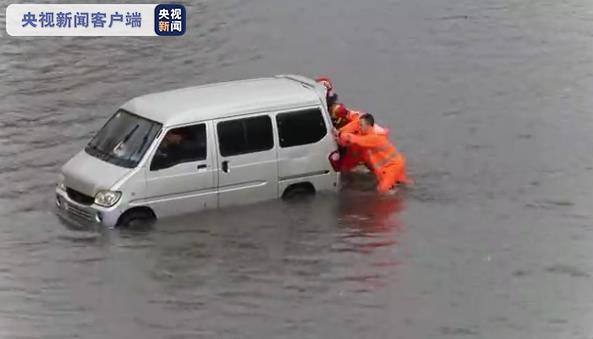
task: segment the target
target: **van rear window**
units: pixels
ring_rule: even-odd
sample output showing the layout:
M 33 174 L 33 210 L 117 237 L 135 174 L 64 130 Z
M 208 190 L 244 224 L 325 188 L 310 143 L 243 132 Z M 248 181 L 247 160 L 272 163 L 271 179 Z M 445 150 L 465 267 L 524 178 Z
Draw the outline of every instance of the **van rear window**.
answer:
M 272 149 L 274 145 L 273 139 L 272 124 L 269 116 L 266 115 L 262 116 L 239 119 L 221 122 L 217 124 L 217 129 L 219 142 L 220 152 L 222 156 L 230 156 L 242 154 L 258 152 Z
M 276 118 L 278 126 L 280 142 L 280 147 L 288 147 L 297 146 L 315 143 L 321 140 L 327 133 L 327 129 L 320 109 L 316 108 L 314 109 L 310 109 L 278 114 Z

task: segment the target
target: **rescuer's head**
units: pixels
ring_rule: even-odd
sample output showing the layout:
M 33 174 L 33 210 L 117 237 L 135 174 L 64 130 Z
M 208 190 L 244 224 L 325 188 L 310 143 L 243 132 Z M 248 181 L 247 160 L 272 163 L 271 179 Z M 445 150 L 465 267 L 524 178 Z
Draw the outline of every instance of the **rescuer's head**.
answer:
M 371 114 L 367 113 L 364 113 L 360 118 L 359 122 L 360 124 L 360 128 L 363 134 L 366 134 L 373 130 L 374 124 L 374 118 Z

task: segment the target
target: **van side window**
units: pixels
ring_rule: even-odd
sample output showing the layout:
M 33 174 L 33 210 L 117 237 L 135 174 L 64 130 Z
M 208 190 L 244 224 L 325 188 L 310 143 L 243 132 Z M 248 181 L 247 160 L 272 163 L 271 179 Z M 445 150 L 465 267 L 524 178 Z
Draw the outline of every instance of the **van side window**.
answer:
M 327 133 L 327 129 L 320 109 L 316 108 L 314 109 L 310 109 L 285 113 L 281 113 L 276 116 L 279 134 L 280 144 L 281 147 L 290 147 L 315 143 L 321 140 Z
M 222 156 L 230 156 L 267 150 L 272 149 L 274 145 L 271 118 L 267 115 L 260 116 L 233 120 L 220 122 L 217 125 L 217 129 L 219 142 L 220 152 Z
M 188 162 L 192 162 L 206 159 L 207 155 L 207 145 L 206 128 L 205 124 L 200 124 L 196 125 L 178 128 L 169 130 L 161 142 L 151 163 L 150 170 L 156 170 L 171 167 L 178 164 Z

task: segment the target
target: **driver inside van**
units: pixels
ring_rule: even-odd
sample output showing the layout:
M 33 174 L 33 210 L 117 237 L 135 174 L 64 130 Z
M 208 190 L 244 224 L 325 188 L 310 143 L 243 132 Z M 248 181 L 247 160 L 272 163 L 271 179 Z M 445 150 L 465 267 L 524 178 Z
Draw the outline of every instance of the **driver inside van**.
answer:
M 165 136 L 162 141 L 157 150 L 155 158 L 156 166 L 160 168 L 165 168 L 173 165 L 178 162 L 180 158 L 183 158 L 184 154 L 187 153 L 183 146 L 185 137 L 179 130 L 170 130 Z
M 158 148 L 154 163 L 151 167 L 155 169 L 167 168 L 175 165 L 181 163 L 194 161 L 205 160 L 207 155 L 206 132 L 205 124 L 178 128 L 168 131 Z

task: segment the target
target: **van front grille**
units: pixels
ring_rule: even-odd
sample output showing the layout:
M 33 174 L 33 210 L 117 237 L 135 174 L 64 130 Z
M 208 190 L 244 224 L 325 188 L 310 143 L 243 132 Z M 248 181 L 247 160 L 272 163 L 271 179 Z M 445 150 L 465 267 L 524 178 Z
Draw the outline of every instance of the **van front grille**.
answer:
M 68 197 L 74 201 L 84 205 L 88 205 L 89 206 L 93 204 L 94 200 L 94 198 L 90 196 L 86 195 L 68 187 L 67 186 L 66 190 Z
M 94 217 L 93 213 L 82 208 L 74 205 L 75 204 L 69 204 L 67 207 L 67 213 L 72 217 L 77 220 L 83 221 L 86 222 L 92 222 L 94 221 Z

